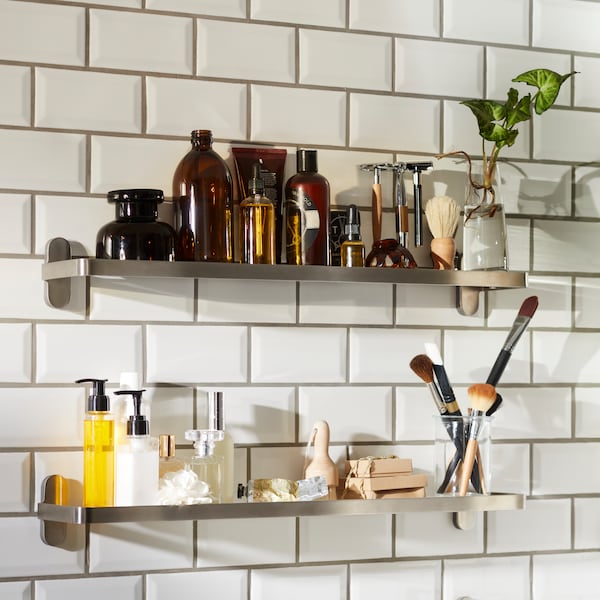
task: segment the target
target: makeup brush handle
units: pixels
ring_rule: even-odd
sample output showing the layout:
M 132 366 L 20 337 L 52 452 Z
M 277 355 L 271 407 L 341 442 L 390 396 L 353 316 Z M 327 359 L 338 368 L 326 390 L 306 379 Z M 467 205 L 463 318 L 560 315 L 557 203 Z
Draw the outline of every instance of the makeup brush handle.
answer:
M 451 481 L 461 462 L 462 453 L 458 448 L 454 455 L 446 470 L 444 478 L 442 482 L 437 489 L 437 493 L 440 494 L 444 493 L 447 489 Z M 479 492 L 483 492 L 483 483 L 481 479 L 481 470 L 478 464 L 478 469 L 473 469 L 470 479 L 474 489 Z M 479 461 L 476 457 L 476 463 Z
M 470 478 L 472 474 L 478 445 L 477 439 L 472 438 L 468 442 L 465 454 L 465 458 L 463 464 L 463 469 L 459 487 L 459 496 L 465 496 L 467 492 Z
M 420 184 L 414 184 L 414 219 L 415 229 L 414 233 L 415 239 L 415 246 L 420 247 L 422 244 L 423 231 L 422 222 L 422 188 Z
M 487 379 L 486 383 L 496 386 L 498 382 L 503 373 L 506 366 L 511 356 L 511 352 L 506 350 L 502 349 L 499 354 Z
M 382 222 L 382 189 L 380 183 L 374 183 L 372 187 L 372 222 L 373 242 L 381 240 Z
M 501 395 L 497 393 L 496 396 L 495 400 L 491 407 L 490 407 L 486 413 L 486 416 L 492 416 L 500 407 L 503 401 L 503 400 Z

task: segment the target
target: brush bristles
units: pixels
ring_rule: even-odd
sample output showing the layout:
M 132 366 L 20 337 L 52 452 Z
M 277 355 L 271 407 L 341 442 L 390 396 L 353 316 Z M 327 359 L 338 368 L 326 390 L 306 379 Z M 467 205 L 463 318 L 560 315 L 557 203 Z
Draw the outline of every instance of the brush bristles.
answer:
M 424 382 L 428 384 L 433 382 L 433 364 L 431 360 L 428 356 L 423 354 L 419 354 L 414 357 L 410 362 L 410 367 Z
M 496 396 L 496 391 L 494 386 L 490 384 L 485 383 L 483 384 L 477 384 L 471 385 L 468 389 L 468 394 L 470 402 L 474 410 L 485 414 L 491 407 L 494 404 Z
M 538 296 L 530 296 L 524 300 L 519 311 L 519 316 L 523 316 L 531 318 L 537 310 L 538 304 Z
M 460 214 L 460 208 L 453 198 L 446 196 L 435 196 L 428 201 L 424 210 L 429 228 L 434 238 L 453 238 L 459 222 Z

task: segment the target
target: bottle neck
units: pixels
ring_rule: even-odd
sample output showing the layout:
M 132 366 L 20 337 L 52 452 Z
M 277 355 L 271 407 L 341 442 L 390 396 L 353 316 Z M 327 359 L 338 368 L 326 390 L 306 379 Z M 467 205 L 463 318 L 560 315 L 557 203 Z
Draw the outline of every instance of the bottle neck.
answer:
M 191 135 L 191 142 L 194 148 L 200 150 L 208 150 L 212 148 L 213 139 L 211 130 L 194 130 Z

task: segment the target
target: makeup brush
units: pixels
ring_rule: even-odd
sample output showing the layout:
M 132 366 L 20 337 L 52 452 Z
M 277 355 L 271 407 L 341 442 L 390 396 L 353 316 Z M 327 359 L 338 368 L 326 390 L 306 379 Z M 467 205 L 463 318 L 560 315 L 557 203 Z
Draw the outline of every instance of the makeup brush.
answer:
M 449 415 L 454 416 L 461 416 L 461 412 L 451 385 L 448 378 L 441 356 L 438 346 L 434 343 L 425 343 L 425 349 L 427 356 L 432 360 L 432 366 L 441 394 Z
M 465 453 L 459 488 L 459 495 L 464 496 L 466 495 L 471 474 L 475 471 L 473 469 L 478 449 L 478 438 L 480 427 L 479 421 L 475 418 L 470 426 L 469 437 Z M 496 391 L 493 385 L 487 383 L 471 385 L 468 389 L 468 396 L 473 409 L 472 413 L 473 417 L 480 417 L 484 416 L 494 403 L 496 396 Z
M 448 196 L 436 196 L 428 200 L 425 209 L 425 215 L 427 219 L 428 226 L 432 234 L 433 238 L 431 242 L 431 255 L 435 269 L 448 269 L 452 270 L 454 267 L 454 258 L 456 250 L 456 244 L 454 238 L 459 221 L 460 215 L 460 208 L 454 199 Z
M 440 414 L 447 414 L 448 410 L 443 400 L 439 390 L 434 381 L 433 366 L 431 359 L 426 354 L 418 354 L 410 362 L 410 367 L 419 378 L 423 380 L 429 389 L 435 404 Z

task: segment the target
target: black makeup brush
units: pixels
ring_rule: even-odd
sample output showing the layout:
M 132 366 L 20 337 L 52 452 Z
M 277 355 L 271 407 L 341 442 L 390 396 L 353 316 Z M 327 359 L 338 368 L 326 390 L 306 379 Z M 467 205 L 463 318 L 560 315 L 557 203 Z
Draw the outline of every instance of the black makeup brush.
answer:
M 443 400 L 446 405 L 448 415 L 453 416 L 459 416 L 462 414 L 446 372 L 438 346 L 434 343 L 425 343 L 425 348 L 427 356 L 431 359 L 433 371 L 435 375 Z

